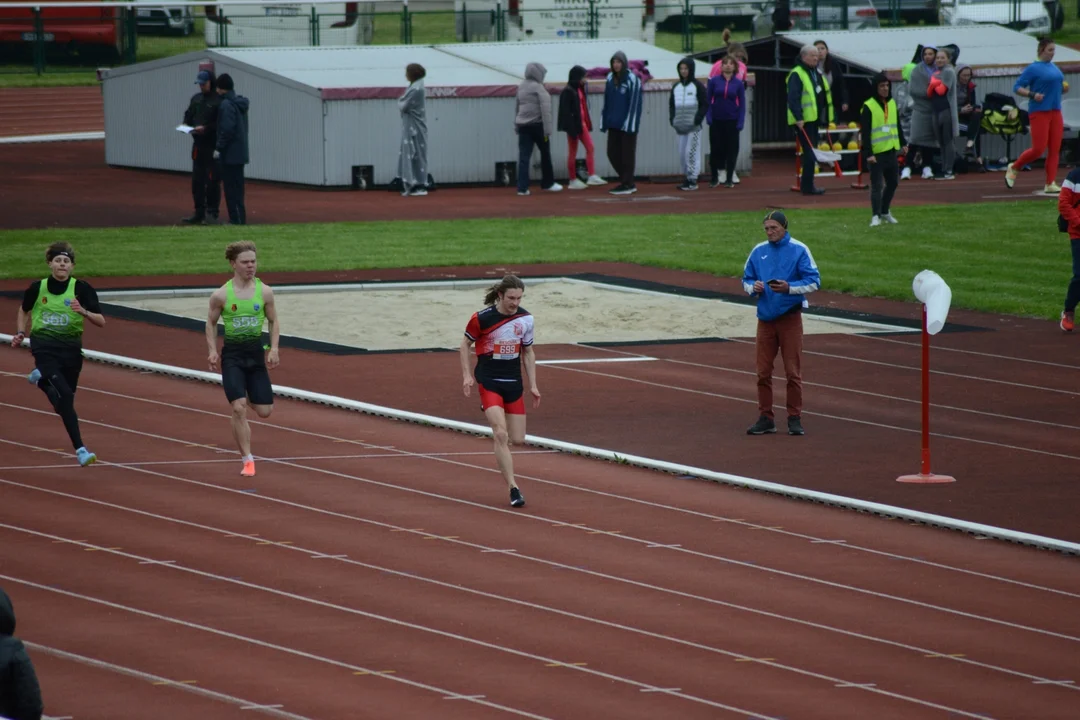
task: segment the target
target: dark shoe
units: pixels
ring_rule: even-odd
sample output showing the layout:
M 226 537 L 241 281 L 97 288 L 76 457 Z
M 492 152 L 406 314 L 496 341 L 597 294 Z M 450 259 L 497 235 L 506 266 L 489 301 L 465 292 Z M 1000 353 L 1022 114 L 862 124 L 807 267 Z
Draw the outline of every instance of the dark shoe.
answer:
M 185 224 L 201 224 L 204 220 L 204 216 L 200 214 L 196 213 L 195 215 L 188 217 L 182 219 L 181 222 Z
M 624 184 L 621 184 L 609 192 L 613 195 L 629 195 L 637 190 L 631 187 Z
M 689 191 L 697 191 L 698 189 L 698 183 L 696 182 L 691 182 L 686 189 Z
M 825 190 L 821 188 L 813 188 L 811 189 L 802 191 L 802 195 L 812 196 L 816 196 L 825 194 Z
M 776 434 L 776 427 L 773 419 L 762 414 L 757 421 L 747 429 L 747 435 L 753 435 Z
M 717 177 L 710 180 L 709 187 L 712 188 L 718 187 L 721 183 L 720 179 Z
M 209 225 L 220 225 L 220 220 L 218 214 L 214 213 L 208 213 L 204 219 L 202 224 Z
M 801 424 L 801 416 L 788 416 L 788 435 L 799 436 L 805 435 L 805 432 Z
M 522 507 L 525 505 L 525 501 L 520 491 L 516 486 L 510 490 L 510 505 L 513 507 Z
M 725 188 L 734 188 L 734 183 L 730 180 L 724 183 Z

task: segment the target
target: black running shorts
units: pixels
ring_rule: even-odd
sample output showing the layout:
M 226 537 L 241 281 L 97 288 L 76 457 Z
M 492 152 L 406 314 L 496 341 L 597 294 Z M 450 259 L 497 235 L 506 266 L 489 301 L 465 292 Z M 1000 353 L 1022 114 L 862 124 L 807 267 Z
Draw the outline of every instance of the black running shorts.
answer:
M 248 348 L 234 349 L 227 347 L 223 349 L 221 360 L 223 387 L 227 398 L 230 403 L 246 397 L 251 405 L 273 405 L 272 383 L 265 362 L 263 347 L 259 345 Z

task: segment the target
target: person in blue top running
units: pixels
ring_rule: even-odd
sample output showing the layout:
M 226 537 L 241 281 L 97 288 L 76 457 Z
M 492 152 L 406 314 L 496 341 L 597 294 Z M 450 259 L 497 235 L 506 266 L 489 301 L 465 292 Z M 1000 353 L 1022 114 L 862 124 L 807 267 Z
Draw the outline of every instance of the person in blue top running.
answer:
M 759 244 L 751 251 L 744 268 L 743 283 L 746 293 L 758 297 L 757 310 L 756 356 L 759 418 L 747 431 L 751 436 L 776 433 L 773 409 L 772 373 L 776 355 L 780 351 L 784 363 L 787 385 L 786 401 L 788 416 L 788 434 L 805 435 L 801 421 L 802 395 L 801 360 L 803 336 L 802 309 L 808 306 L 807 296 L 820 288 L 820 274 L 809 248 L 803 243 L 791 237 L 786 216 L 780 210 L 767 214 L 763 223 L 768 240 Z
M 1063 134 L 1062 95 L 1069 90 L 1063 74 L 1052 62 L 1056 49 L 1055 41 L 1047 36 L 1039 39 L 1037 49 L 1038 61 L 1028 66 L 1016 80 L 1013 90 L 1017 95 L 1030 98 L 1028 107 L 1032 144 L 1006 169 L 1005 180 L 1007 187 L 1012 188 L 1017 178 L 1018 169 L 1037 160 L 1046 152 L 1045 171 L 1046 184 L 1044 190 L 1045 194 L 1058 194 L 1062 188 L 1055 183 Z
M 234 277 L 211 295 L 206 330 L 209 366 L 212 371 L 221 371 L 223 388 L 232 409 L 231 423 L 233 435 L 242 456 L 242 476 L 250 477 L 255 475 L 254 457 L 251 453 L 251 431 L 247 419 L 247 408 L 251 408 L 261 418 L 269 418 L 273 409 L 273 392 L 268 370 L 279 365 L 279 346 L 280 328 L 272 289 L 256 277 L 257 262 L 255 244 L 250 241 L 238 241 L 227 246 L 225 255 L 234 272 Z M 217 322 L 223 320 L 225 339 L 219 356 L 217 342 Z M 264 323 L 269 323 L 270 346 L 264 346 L 262 335 Z
M 81 466 L 88 466 L 96 461 L 97 457 L 84 446 L 74 405 L 74 399 L 83 363 L 82 336 L 85 321 L 102 328 L 106 322 L 101 310 L 96 292 L 89 284 L 71 276 L 75 261 L 75 251 L 67 242 L 55 242 L 47 248 L 46 257 L 50 270 L 50 277 L 33 282 L 25 293 L 17 315 L 17 331 L 11 342 L 12 347 L 20 347 L 29 329 L 31 350 L 36 368 L 27 379 L 45 393 L 55 411 L 62 419 Z

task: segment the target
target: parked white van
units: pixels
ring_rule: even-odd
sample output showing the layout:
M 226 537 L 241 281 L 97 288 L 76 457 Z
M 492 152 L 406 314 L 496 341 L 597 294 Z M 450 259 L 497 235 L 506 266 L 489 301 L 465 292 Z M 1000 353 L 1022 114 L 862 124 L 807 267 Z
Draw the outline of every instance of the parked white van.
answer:
M 941 0 L 940 11 L 940 21 L 942 25 L 957 26 L 983 24 L 996 24 L 1026 33 L 1040 35 L 1050 33 L 1053 25 L 1051 14 L 1041 0 L 962 0 Z
M 228 5 L 206 6 L 205 39 L 207 46 L 248 47 L 346 46 L 365 45 L 371 42 L 373 34 L 373 3 L 346 2 L 337 4 L 309 4 L 283 2 L 261 5 Z M 313 8 L 317 8 L 317 23 L 313 23 Z

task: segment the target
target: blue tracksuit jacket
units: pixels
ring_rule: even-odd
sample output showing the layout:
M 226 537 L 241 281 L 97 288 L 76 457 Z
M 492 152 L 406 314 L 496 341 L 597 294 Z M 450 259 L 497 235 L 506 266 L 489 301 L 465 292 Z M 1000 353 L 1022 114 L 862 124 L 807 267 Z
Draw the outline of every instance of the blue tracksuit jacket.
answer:
M 759 280 L 766 284 L 764 292 L 759 295 L 757 307 L 757 317 L 764 321 L 774 320 L 797 306 L 808 307 L 807 295 L 820 288 L 820 274 L 809 248 L 803 243 L 791 237 L 787 232 L 777 243 L 763 242 L 753 248 L 744 266 L 743 285 L 747 294 L 754 295 L 753 284 Z M 781 294 L 775 292 L 768 287 L 768 280 L 778 279 L 786 281 L 790 285 L 789 293 Z

